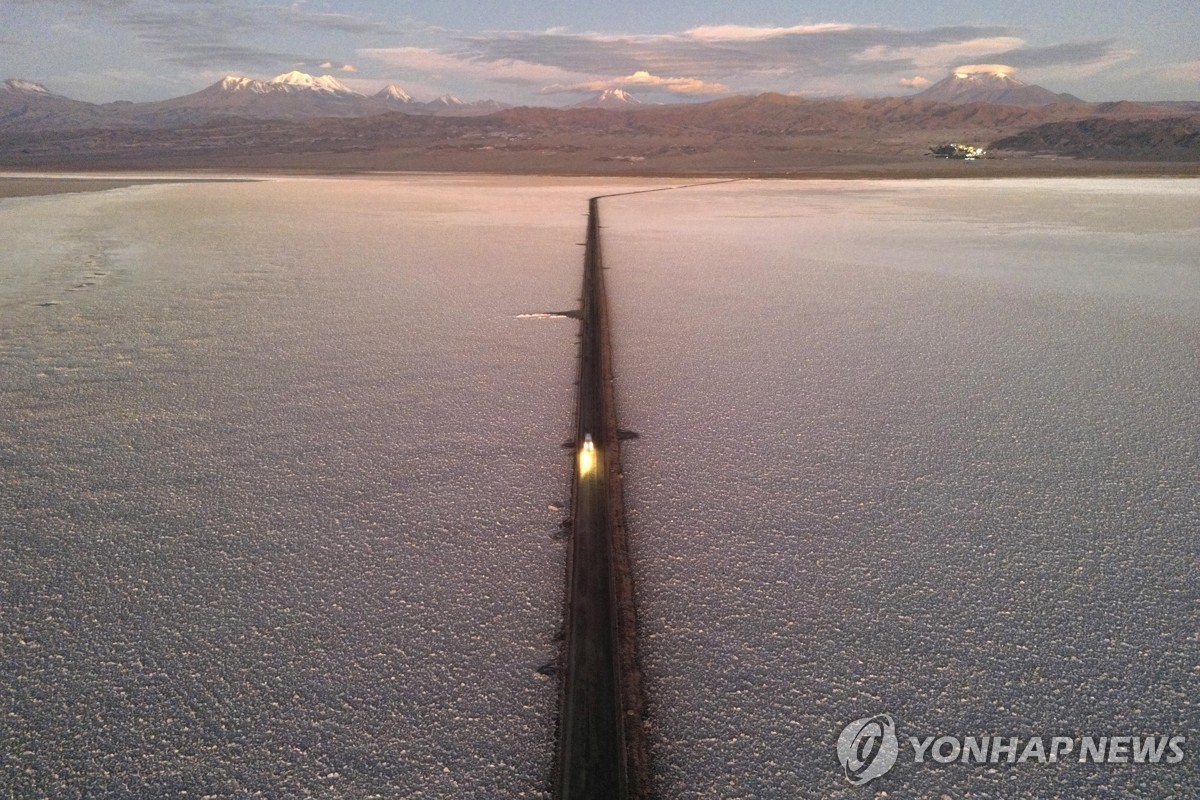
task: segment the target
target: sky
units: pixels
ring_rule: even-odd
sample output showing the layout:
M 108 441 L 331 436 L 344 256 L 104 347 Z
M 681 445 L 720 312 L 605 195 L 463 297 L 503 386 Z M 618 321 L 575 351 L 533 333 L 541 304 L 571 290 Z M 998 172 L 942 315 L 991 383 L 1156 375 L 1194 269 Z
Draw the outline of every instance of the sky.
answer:
M 568 105 L 608 88 L 621 88 L 648 102 L 696 101 L 769 91 L 809 96 L 883 96 L 912 94 L 965 64 L 1005 64 L 1018 79 L 1091 100 L 1200 100 L 1200 3 L 1195 0 L 1102 0 L 924 3 L 851 0 L 840 2 L 609 0 L 605 2 L 442 0 L 265 3 L 223 0 L 0 0 L 0 77 L 29 79 L 67 96 L 92 102 L 159 100 L 197 91 L 229 74 L 265 79 L 295 69 L 315 75 L 330 74 L 367 94 L 393 82 L 420 100 L 451 93 L 467 100 L 493 99 L 516 104 Z

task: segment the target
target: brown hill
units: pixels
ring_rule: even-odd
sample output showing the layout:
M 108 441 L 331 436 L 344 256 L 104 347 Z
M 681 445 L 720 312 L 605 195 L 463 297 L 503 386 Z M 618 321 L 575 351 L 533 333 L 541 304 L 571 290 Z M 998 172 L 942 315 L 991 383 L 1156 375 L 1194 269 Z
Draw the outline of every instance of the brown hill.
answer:
M 1048 123 L 1014 135 L 1002 138 L 992 143 L 992 150 L 1030 152 L 1109 160 L 1200 161 L 1200 115 L 1164 119 L 1124 119 L 1096 118 L 1074 121 Z
M 1087 116 L 1086 107 L 1036 109 L 984 104 L 952 105 L 911 98 L 815 100 L 770 93 L 757 96 L 739 96 L 698 104 L 679 104 L 628 109 L 556 109 L 524 107 L 505 111 L 491 117 L 504 123 L 532 129 L 573 128 L 594 131 L 657 131 L 666 133 L 675 128 L 768 136 L 831 134 L 868 131 L 905 132 L 968 126 L 993 129 L 1026 127 L 1057 119 Z
M 194 119 L 190 110 L 161 110 L 160 122 L 169 114 L 179 114 L 169 125 L 115 124 L 115 114 L 60 128 L 0 126 L 0 166 L 254 166 L 287 168 L 388 169 L 434 169 L 503 172 L 663 173 L 776 172 L 817 167 L 927 163 L 930 146 L 949 141 L 980 145 L 1053 123 L 1076 123 L 1097 113 L 1097 107 L 1084 104 L 1057 104 L 1034 108 L 977 103 L 947 104 L 914 98 L 815 100 L 774 94 L 732 97 L 706 103 L 653 106 L 618 110 L 517 108 L 477 117 L 459 118 L 392 112 L 369 116 L 269 119 L 214 109 Z M 1132 120 L 1181 115 L 1143 103 L 1106 108 L 1107 113 Z M 1163 143 L 1172 154 L 1180 148 Z

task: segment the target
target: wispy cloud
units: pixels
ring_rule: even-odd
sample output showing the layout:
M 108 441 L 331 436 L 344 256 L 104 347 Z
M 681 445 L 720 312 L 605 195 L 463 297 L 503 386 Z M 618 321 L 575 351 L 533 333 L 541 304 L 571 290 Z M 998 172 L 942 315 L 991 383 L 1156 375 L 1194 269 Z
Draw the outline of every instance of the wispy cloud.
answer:
M 142 0 L 74 0 L 65 4 L 97 15 L 116 27 L 129 31 L 141 42 L 160 54 L 163 61 L 193 68 L 268 69 L 299 63 L 318 63 L 326 60 L 322 55 L 271 46 L 267 43 L 289 41 L 289 31 L 334 32 L 360 37 L 394 35 L 400 32 L 394 25 L 365 17 L 342 13 L 308 11 L 303 6 L 243 5 L 219 0 L 204 3 L 181 0 L 153 3 Z
M 347 73 L 357 73 L 358 69 L 353 65 L 347 63 L 337 68 L 340 72 Z M 333 62 L 326 60 L 318 65 L 320 69 L 327 70 L 334 69 L 334 65 Z
M 682 75 L 707 86 L 723 85 L 735 90 L 766 88 L 801 90 L 836 79 L 856 76 L 890 85 L 916 74 L 945 73 L 958 62 L 992 60 L 1021 66 L 1087 64 L 1101 68 L 1124 57 L 1112 41 L 1083 42 L 1033 48 L 1007 27 L 972 25 L 905 30 L 878 25 L 860 25 L 829 22 L 785 27 L 705 26 L 674 33 L 643 35 L 568 32 L 560 29 L 539 32 L 507 31 L 461 37 L 445 50 L 453 58 L 472 61 L 536 64 L 589 75 L 589 80 L 546 87 L 551 91 L 572 90 L 575 85 L 628 85 L 611 76 L 629 76 L 644 72 L 651 75 Z
M 1021 69 L 1060 67 L 1107 67 L 1127 60 L 1135 55 L 1135 51 L 1119 47 L 1114 39 L 1100 41 L 1067 43 L 1043 47 L 1031 47 L 1019 46 L 986 54 L 980 60 L 1008 64 Z
M 778 27 L 747 26 L 735 25 L 701 26 L 684 31 L 684 37 L 702 41 L 719 42 L 758 41 L 789 36 L 826 34 L 832 32 L 844 32 L 859 27 L 868 27 L 841 23 L 819 23 L 819 24 Z
M 320 30 L 333 30 L 358 34 L 390 35 L 404 32 L 393 24 L 361 16 L 341 13 L 307 11 L 297 6 L 286 8 L 266 6 L 259 9 L 264 16 L 295 27 L 312 28 Z
M 132 30 L 145 42 L 159 46 L 171 46 L 182 43 L 225 43 L 230 41 L 237 30 L 242 30 L 256 21 L 254 16 L 246 11 L 223 5 L 178 5 L 167 4 L 160 6 L 145 6 L 139 7 L 119 6 L 120 13 L 114 16 L 113 21 L 122 27 Z
M 1169 65 L 1162 69 L 1161 75 L 1168 80 L 1175 82 L 1196 83 L 1200 83 L 1200 60 L 1194 60 L 1192 61 L 1182 62 Z
M 116 24 L 134 32 L 141 41 L 161 53 L 164 61 L 196 69 L 219 67 L 230 69 L 269 69 L 306 60 L 306 54 L 278 50 L 247 42 L 238 34 L 260 23 L 261 17 L 247 9 L 241 9 L 218 3 L 209 5 L 168 3 L 154 8 L 122 6 L 113 19 Z
M 375 60 L 402 72 L 434 77 L 459 76 L 482 80 L 538 86 L 551 82 L 576 82 L 589 78 L 586 74 L 567 70 L 548 64 L 536 63 L 514 59 L 488 59 L 444 51 L 434 48 L 410 47 L 393 48 L 368 48 L 357 51 L 360 57 Z
M 956 76 L 966 76 L 978 74 L 986 74 L 1004 76 L 1008 76 L 1017 70 L 1012 65 L 995 63 L 990 63 L 986 64 L 972 64 L 958 65 L 954 67 L 953 71 Z
M 484 58 L 510 58 L 584 71 L 627 74 L 643 68 L 658 73 L 709 75 L 736 72 L 755 72 L 827 75 L 889 71 L 897 65 L 916 66 L 916 55 L 941 48 L 947 51 L 941 61 L 956 60 L 965 52 L 983 52 L 996 49 L 997 45 L 1016 46 L 1022 42 L 1003 28 L 971 26 L 912 31 L 873 26 L 828 23 L 787 28 L 764 28 L 733 26 L 697 28 L 678 33 L 647 36 L 560 32 L 506 32 L 460 39 L 463 51 Z
M 919 71 L 945 71 L 946 66 L 966 60 L 973 60 L 984 54 L 993 53 L 999 50 L 1016 48 L 1024 44 L 1020 38 L 1005 35 L 966 38 L 958 41 L 947 41 L 915 45 L 906 44 L 902 45 L 879 44 L 867 47 L 854 58 L 864 62 L 902 63 Z
M 693 96 L 717 95 L 729 92 L 728 86 L 718 83 L 710 83 L 696 78 L 662 77 L 653 75 L 646 71 L 638 71 L 631 75 L 609 80 L 597 80 L 568 85 L 556 84 L 542 88 L 539 93 L 544 95 L 564 93 L 589 93 L 612 89 L 635 89 L 666 92 L 671 94 Z
M 174 46 L 173 52 L 164 58 L 168 62 L 197 69 L 203 69 L 214 66 L 225 65 L 242 69 L 273 69 L 282 64 L 296 64 L 304 62 L 307 57 L 301 54 L 272 51 L 234 44 L 225 44 L 181 43 Z

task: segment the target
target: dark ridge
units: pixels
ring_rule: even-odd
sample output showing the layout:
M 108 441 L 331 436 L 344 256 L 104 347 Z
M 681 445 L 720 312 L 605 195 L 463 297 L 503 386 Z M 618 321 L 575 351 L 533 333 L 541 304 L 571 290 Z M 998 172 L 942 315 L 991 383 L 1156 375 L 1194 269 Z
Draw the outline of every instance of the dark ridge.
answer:
M 1138 161 L 1144 160 L 1188 162 L 1200 161 L 1200 116 L 1159 119 L 1122 119 L 1099 118 L 1068 122 L 1047 123 L 1015 135 L 1002 138 L 992 143 L 989 149 L 1051 154 L 1105 160 Z

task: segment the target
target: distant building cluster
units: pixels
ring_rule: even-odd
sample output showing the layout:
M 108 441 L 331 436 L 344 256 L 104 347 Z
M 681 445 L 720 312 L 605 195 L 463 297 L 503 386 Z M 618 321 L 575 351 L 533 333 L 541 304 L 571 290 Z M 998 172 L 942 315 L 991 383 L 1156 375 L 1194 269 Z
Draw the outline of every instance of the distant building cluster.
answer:
M 930 147 L 930 153 L 937 157 L 970 160 L 981 158 L 985 156 L 986 150 L 975 146 L 956 143 L 946 143 Z

